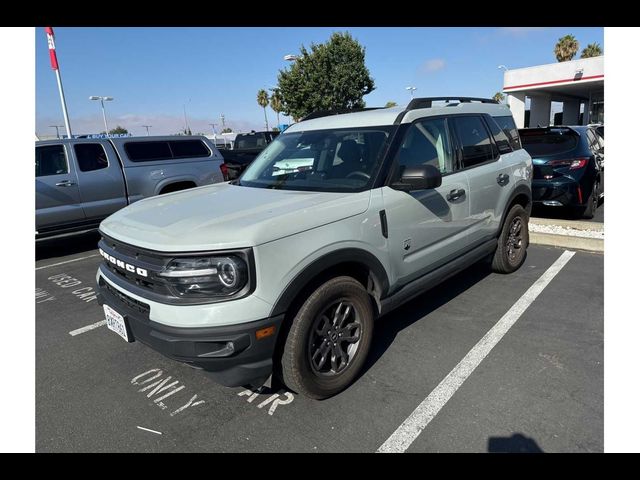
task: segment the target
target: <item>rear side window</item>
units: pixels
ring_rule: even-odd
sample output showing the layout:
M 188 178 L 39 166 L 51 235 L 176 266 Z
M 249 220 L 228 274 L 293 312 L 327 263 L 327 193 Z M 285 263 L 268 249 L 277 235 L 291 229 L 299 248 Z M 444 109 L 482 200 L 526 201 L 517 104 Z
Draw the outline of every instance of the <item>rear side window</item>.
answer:
M 569 152 L 578 146 L 578 136 L 574 133 L 565 133 L 558 131 L 550 131 L 542 132 L 538 131 L 532 132 L 521 131 L 521 138 L 524 149 L 532 156 L 546 156 L 559 154 Z
M 174 158 L 195 157 L 208 157 L 211 153 L 201 140 L 181 140 L 177 141 L 170 141 L 169 144 Z
M 149 142 L 129 142 L 125 144 L 125 150 L 129 159 L 134 162 L 138 162 L 159 160 L 172 159 L 172 154 L 167 141 L 151 141 Z
M 51 145 L 45 146 L 36 147 L 35 154 L 36 177 L 50 176 L 53 175 L 68 174 L 69 172 L 68 166 L 63 146 L 61 145 Z
M 479 116 L 459 116 L 450 118 L 456 131 L 462 152 L 462 164 L 463 168 L 467 168 L 494 160 L 494 149 L 487 130 L 483 121 Z
M 506 134 L 498 125 L 493 119 L 490 115 L 486 115 L 485 118 L 498 149 L 500 154 L 504 154 L 509 153 L 513 151 L 511 144 Z
M 103 169 L 108 167 L 108 161 L 106 153 L 102 145 L 100 144 L 83 143 L 74 145 L 74 150 L 80 171 L 85 172 Z
M 521 142 L 518 130 L 516 126 L 512 116 L 508 115 L 509 116 L 500 116 L 492 117 L 498 125 L 504 132 L 509 140 L 510 143 L 513 150 L 517 150 L 522 148 Z

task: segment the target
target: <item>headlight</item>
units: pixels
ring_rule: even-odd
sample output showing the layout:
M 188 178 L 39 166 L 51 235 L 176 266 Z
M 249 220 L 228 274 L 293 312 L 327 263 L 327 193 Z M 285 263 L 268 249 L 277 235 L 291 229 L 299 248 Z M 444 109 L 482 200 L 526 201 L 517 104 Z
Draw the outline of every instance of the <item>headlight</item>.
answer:
M 178 297 L 226 297 L 234 295 L 245 287 L 248 281 L 248 269 L 247 262 L 238 256 L 232 255 L 195 258 L 177 258 L 170 261 L 166 266 L 164 270 L 158 273 Z

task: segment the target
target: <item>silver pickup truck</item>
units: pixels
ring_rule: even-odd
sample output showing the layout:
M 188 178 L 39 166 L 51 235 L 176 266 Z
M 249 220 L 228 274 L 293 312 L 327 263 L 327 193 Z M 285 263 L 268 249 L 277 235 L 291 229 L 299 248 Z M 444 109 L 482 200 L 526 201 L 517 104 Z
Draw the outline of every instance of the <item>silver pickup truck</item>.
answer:
M 220 165 L 223 161 L 221 154 L 207 138 L 202 136 L 158 136 L 154 137 L 130 137 L 87 139 L 64 139 L 35 142 L 36 175 L 36 240 L 95 229 L 104 218 L 124 207 L 143 198 L 223 181 Z

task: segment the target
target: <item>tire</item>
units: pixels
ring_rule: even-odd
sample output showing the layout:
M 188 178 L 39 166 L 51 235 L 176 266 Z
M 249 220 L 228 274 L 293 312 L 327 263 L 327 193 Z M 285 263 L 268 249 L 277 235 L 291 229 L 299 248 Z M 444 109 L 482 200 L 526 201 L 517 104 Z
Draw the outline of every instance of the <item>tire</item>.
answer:
M 600 186 L 599 179 L 596 179 L 593 186 L 591 193 L 588 199 L 586 208 L 583 209 L 582 217 L 586 219 L 592 219 L 596 212 L 598 206 Z
M 323 284 L 310 295 L 297 312 L 287 336 L 281 360 L 281 373 L 283 382 L 289 389 L 314 399 L 324 399 L 339 393 L 353 382 L 365 362 L 371 343 L 373 330 L 374 314 L 370 297 L 361 284 L 351 277 L 341 276 L 332 279 Z M 336 329 L 334 325 L 339 324 L 342 318 L 344 330 Z
M 516 204 L 509 210 L 498 239 L 498 246 L 493 256 L 492 263 L 492 268 L 495 273 L 512 273 L 520 267 L 526 258 L 526 249 L 529 244 L 528 222 L 529 218 L 525 209 L 520 205 Z M 514 231 L 513 237 L 510 233 Z M 513 249 L 509 249 L 512 245 Z

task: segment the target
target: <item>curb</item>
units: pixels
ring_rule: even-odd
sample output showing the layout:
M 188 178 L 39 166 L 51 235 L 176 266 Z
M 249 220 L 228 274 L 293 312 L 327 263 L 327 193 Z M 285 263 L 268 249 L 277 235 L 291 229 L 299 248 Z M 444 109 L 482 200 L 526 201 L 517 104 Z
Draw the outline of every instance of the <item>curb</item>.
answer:
M 535 217 L 531 217 L 528 223 L 540 225 L 548 225 L 559 226 L 579 230 L 604 231 L 604 223 L 598 222 L 590 222 L 573 220 L 553 219 Z
M 604 240 L 593 238 L 553 234 L 533 232 L 529 231 L 529 238 L 530 244 L 535 244 L 581 250 L 604 253 Z

